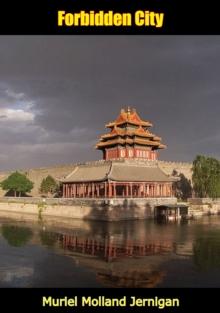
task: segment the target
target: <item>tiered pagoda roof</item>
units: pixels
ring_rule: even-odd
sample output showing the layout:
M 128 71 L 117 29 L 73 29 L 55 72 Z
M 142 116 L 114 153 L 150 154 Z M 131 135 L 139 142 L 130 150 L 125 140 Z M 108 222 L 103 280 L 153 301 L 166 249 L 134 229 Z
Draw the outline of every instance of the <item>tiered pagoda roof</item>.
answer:
M 140 118 L 135 109 L 130 109 L 130 107 L 129 107 L 125 110 L 126 109 L 121 109 L 121 111 L 117 119 L 113 122 L 106 124 L 106 128 L 112 128 L 115 126 L 121 126 L 127 124 L 127 123 L 132 125 L 149 127 L 154 126 L 149 121 L 145 121 Z
M 142 120 L 139 116 L 135 109 L 130 109 L 129 106 L 126 110 L 122 109 L 119 115 L 115 121 L 107 124 L 106 127 L 111 129 L 110 133 L 105 134 L 101 136 L 99 141 L 96 146 L 96 148 L 102 150 L 106 147 L 114 146 L 119 145 L 128 145 L 132 146 L 136 144 L 137 145 L 152 147 L 150 148 L 153 150 L 166 148 L 166 146 L 161 143 L 161 138 L 155 135 L 148 130 L 149 127 L 153 126 L 151 122 Z

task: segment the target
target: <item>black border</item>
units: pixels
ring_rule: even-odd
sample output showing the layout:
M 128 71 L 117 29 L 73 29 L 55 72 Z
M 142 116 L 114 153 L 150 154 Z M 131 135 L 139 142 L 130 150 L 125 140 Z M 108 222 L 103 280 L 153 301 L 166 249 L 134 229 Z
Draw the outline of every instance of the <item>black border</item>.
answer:
M 76 288 L 70 289 L 61 288 L 57 289 L 43 289 L 39 288 L 35 289 L 11 289 L 1 289 L 1 312 L 24 312 L 53 313 L 62 312 L 66 313 L 75 312 L 75 313 L 82 312 L 88 313 L 115 312 L 132 312 L 179 312 L 183 313 L 196 311 L 194 312 L 217 312 L 219 309 L 219 289 L 196 288 L 194 289 L 190 288 L 186 289 L 179 288 L 175 289 L 170 288 L 164 289 L 124 289 L 120 288 L 116 289 L 100 288 L 87 289 L 89 288 L 79 289 Z M 137 298 L 177 298 L 181 301 L 179 307 L 167 307 L 163 309 L 159 309 L 158 307 L 129 307 L 129 304 L 125 307 L 83 307 L 78 303 L 78 307 L 42 307 L 42 297 L 50 297 L 57 298 L 61 298 L 65 297 L 70 298 L 77 296 L 79 300 L 84 296 L 90 296 L 93 298 L 103 296 L 111 298 L 120 298 L 125 296 L 128 301 L 131 296 L 135 296 Z
M 147 35 L 151 34 L 158 35 L 164 34 L 171 35 L 191 35 L 220 34 L 219 11 L 217 1 L 202 2 L 177 0 L 48 0 L 26 1 L 22 0 L 14 1 L 10 0 L 1 5 L 0 10 L 0 35 L 55 35 L 64 34 L 68 35 L 77 34 L 103 34 L 101 35 L 113 34 L 126 35 L 124 34 L 141 35 Z M 160 12 L 165 14 L 164 25 L 162 28 L 148 27 L 138 27 L 134 25 L 130 27 L 57 27 L 57 11 L 64 10 L 67 12 L 75 12 L 93 10 L 96 12 L 100 10 L 106 11 L 111 10 L 118 12 L 129 12 L 133 13 L 137 10 L 148 10 L 156 12 Z

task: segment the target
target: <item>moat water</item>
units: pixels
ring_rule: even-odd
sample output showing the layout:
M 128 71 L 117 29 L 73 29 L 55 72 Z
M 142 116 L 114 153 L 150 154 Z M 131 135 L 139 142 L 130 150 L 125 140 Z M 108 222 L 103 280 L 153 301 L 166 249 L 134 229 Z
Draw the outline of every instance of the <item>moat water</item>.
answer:
M 213 216 L 183 223 L 168 223 L 160 224 L 154 221 L 142 221 L 107 223 L 96 222 L 51 220 L 34 222 L 24 222 L 0 218 L 0 287 L 147 287 L 220 287 L 220 216 Z

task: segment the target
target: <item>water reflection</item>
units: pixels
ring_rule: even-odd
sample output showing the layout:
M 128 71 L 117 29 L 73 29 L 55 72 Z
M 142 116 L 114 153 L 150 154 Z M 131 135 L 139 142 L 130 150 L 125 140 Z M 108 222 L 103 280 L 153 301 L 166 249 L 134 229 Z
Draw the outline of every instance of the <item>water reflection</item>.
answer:
M 39 232 L 39 235 L 42 245 L 49 247 L 53 247 L 57 241 L 58 240 L 57 236 L 58 237 L 56 233 L 52 232 L 45 231 L 44 228 L 43 230 Z
M 211 231 L 208 236 L 209 237 L 205 237 L 197 238 L 195 241 L 193 247 L 193 256 L 194 262 L 198 269 L 208 271 L 209 269 L 216 268 L 220 268 L 220 230 L 218 231 Z
M 90 255 L 98 257 L 107 261 L 113 261 L 117 259 L 131 257 L 135 258 L 153 255 L 162 255 L 166 253 L 173 252 L 176 248 L 173 243 L 165 242 L 166 243 L 157 242 L 147 243 L 144 241 L 141 242 L 132 240 L 120 240 L 112 235 L 103 238 L 85 237 L 73 235 L 63 235 L 63 234 L 59 236 L 59 240 L 63 248 L 75 252 L 83 254 Z
M 220 285 L 220 217 L 213 217 L 181 224 L 174 223 L 164 224 L 158 224 L 153 221 L 140 221 L 115 223 L 76 221 L 65 221 L 53 219 L 49 219 L 38 224 L 27 222 L 22 224 L 11 221 L 0 221 L 2 237 L 7 241 L 8 248 L 0 240 L 0 249 L 7 249 L 4 253 L 5 259 L 0 260 L 0 280 L 8 282 L 10 286 L 22 286 L 22 281 L 28 278 L 27 285 L 40 287 L 53 286 L 63 287 L 67 286 L 78 287 L 85 287 L 91 285 L 97 287 L 101 286 L 114 287 L 153 287 L 186 286 L 190 287 L 199 284 L 202 288 L 209 284 Z M 79 283 L 75 277 L 80 274 L 85 276 Z M 216 275 L 213 282 L 212 271 L 217 269 Z M 16 247 L 18 252 L 9 249 L 10 246 Z M 48 263 L 50 259 L 54 259 L 53 266 Z M 19 252 L 18 247 L 22 248 L 22 257 Z M 180 273 L 185 273 L 180 281 Z M 20 278 L 19 285 L 14 283 Z
M 3 236 L 7 241 L 9 245 L 17 247 L 20 247 L 26 245 L 30 240 L 32 236 L 32 232 L 30 228 L 26 227 L 17 226 L 11 225 L 4 225 L 3 223 L 2 227 L 1 232 Z

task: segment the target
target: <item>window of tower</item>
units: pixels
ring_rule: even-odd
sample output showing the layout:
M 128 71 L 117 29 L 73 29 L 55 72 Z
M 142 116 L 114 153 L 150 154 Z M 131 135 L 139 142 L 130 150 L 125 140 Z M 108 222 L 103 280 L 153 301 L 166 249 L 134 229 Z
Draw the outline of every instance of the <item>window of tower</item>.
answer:
M 120 150 L 120 155 L 121 157 L 125 157 L 125 150 Z
M 129 157 L 133 157 L 133 150 L 129 149 Z

